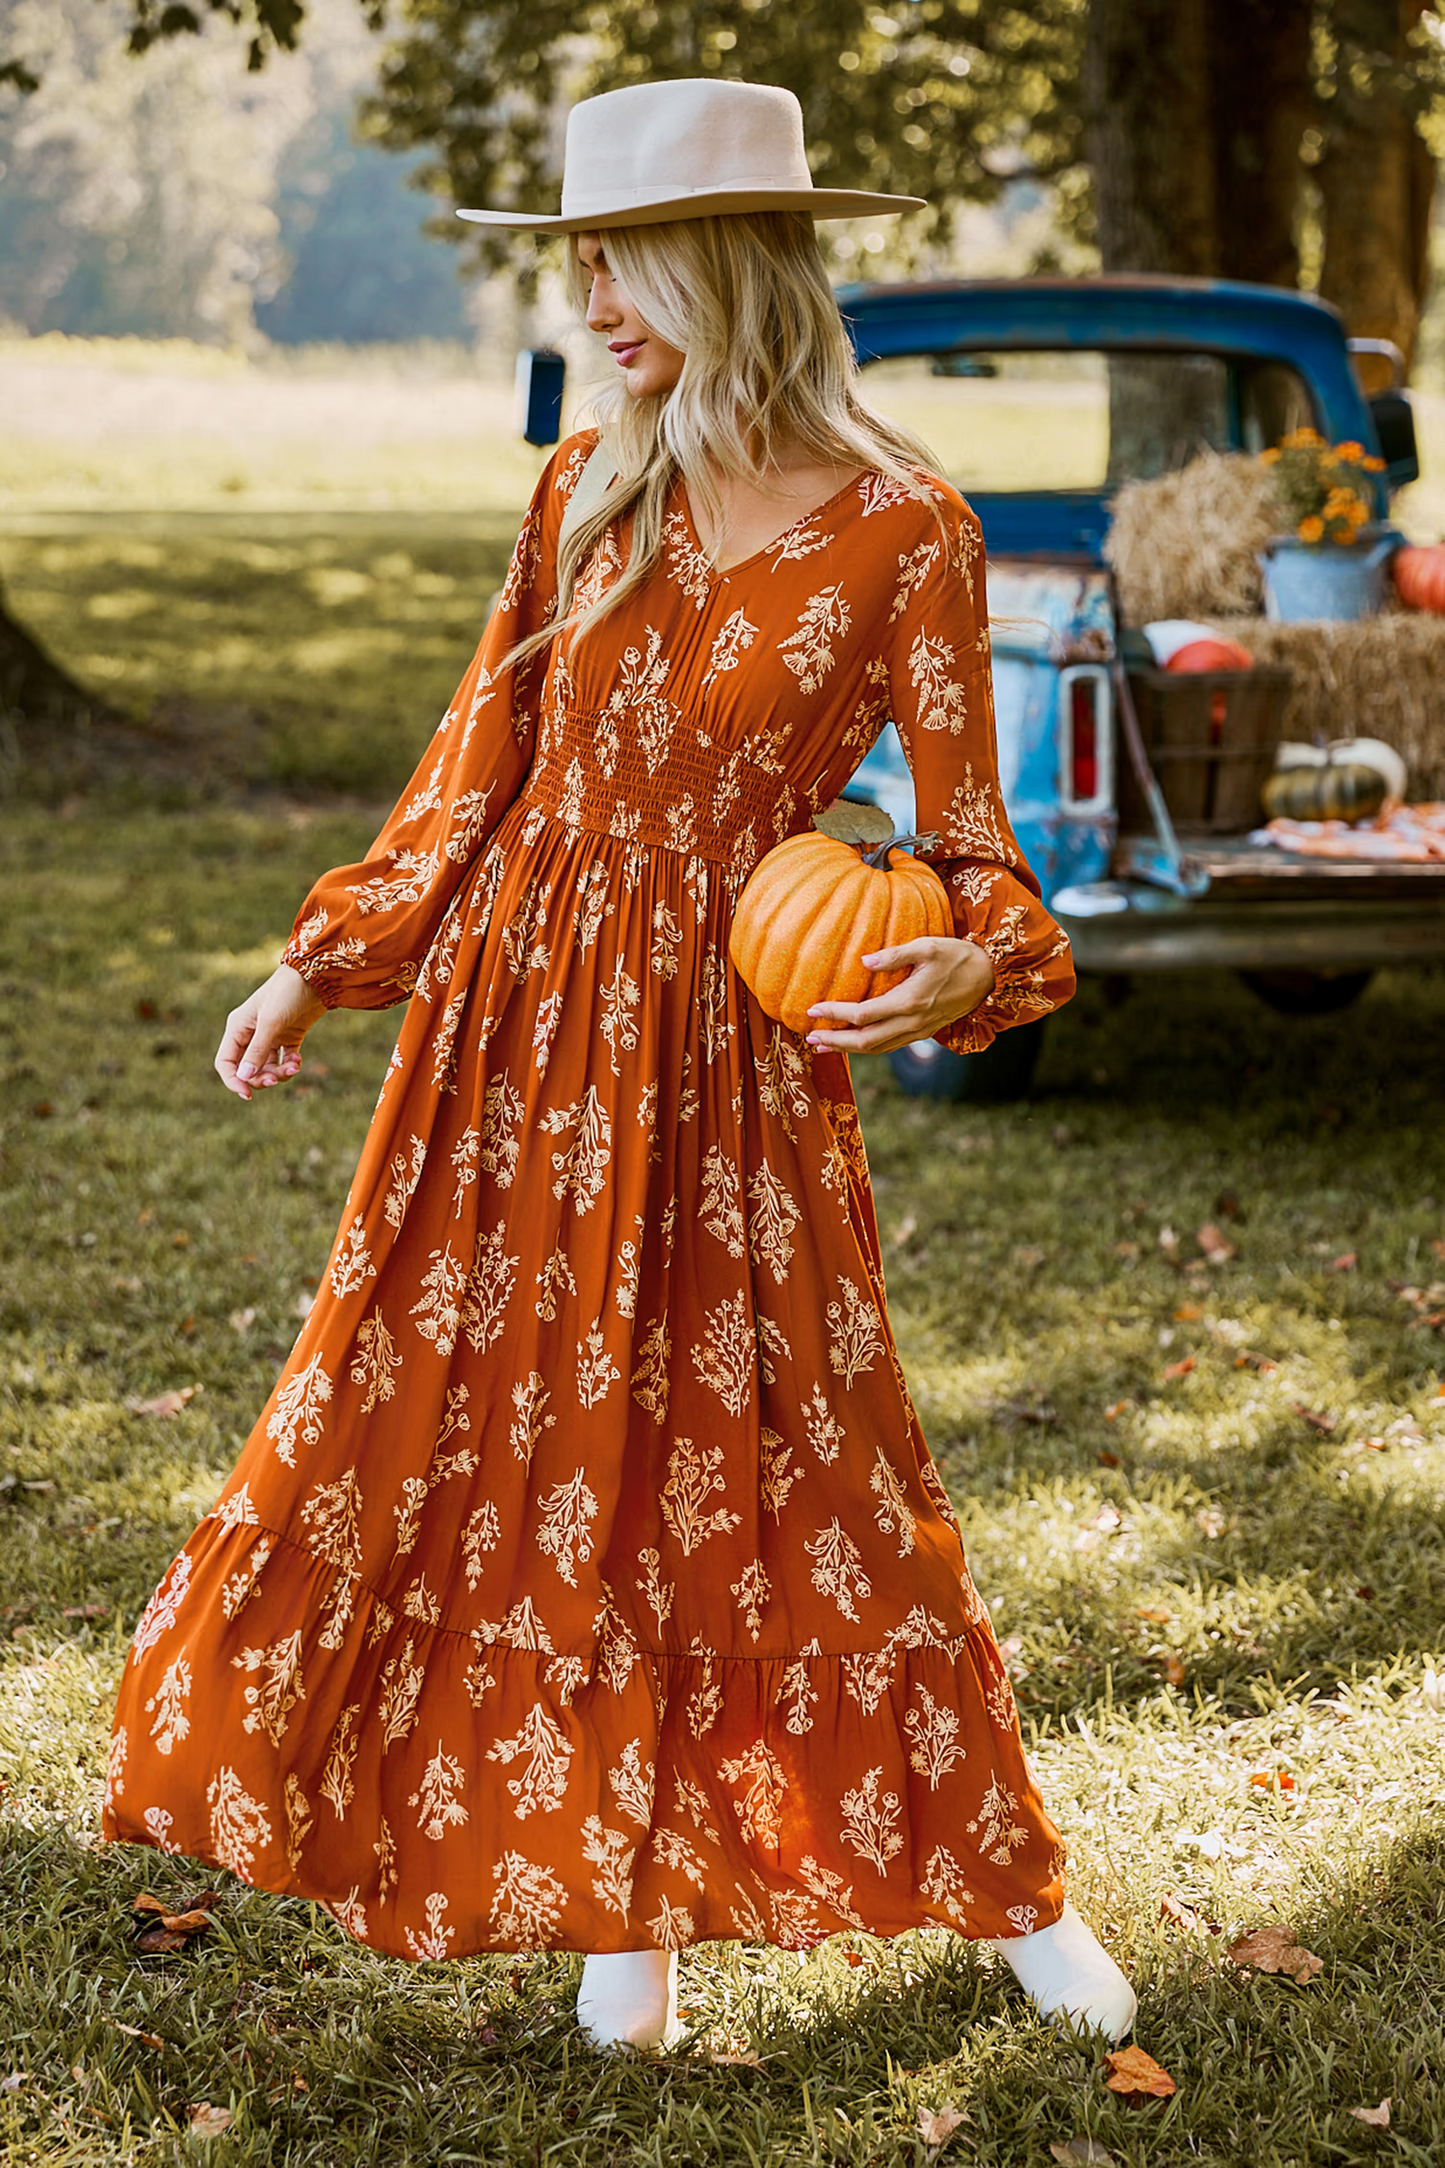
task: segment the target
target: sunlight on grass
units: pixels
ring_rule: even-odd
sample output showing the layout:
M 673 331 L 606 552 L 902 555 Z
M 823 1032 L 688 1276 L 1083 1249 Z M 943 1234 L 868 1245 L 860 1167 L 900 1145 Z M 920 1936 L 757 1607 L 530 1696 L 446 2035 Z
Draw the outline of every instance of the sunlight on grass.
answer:
M 215 1933 L 193 1957 L 135 1962 L 125 1936 L 127 1899 L 143 1887 L 176 1899 L 200 1884 L 185 1862 L 94 1847 L 108 1712 L 130 1627 L 172 1549 L 214 1497 L 282 1361 L 327 1251 L 397 1016 L 333 1014 L 317 1029 L 299 1087 L 244 1108 L 221 1095 L 208 1066 L 222 1016 L 268 966 L 314 870 L 364 846 L 371 816 L 209 805 L 174 814 L 11 811 L 0 848 L 0 1638 L 0 1894 L 16 1958 L 0 1982 L 0 2150 L 7 2160 L 149 2168 L 191 2157 L 189 2103 L 229 2105 L 235 2126 L 211 2158 L 301 2168 L 423 2160 L 682 2164 L 921 2164 L 917 2110 L 951 2102 L 970 2116 L 942 2158 L 1047 2168 L 1050 2145 L 1088 2132 L 1121 2163 L 1276 2168 L 1378 2157 L 1348 2109 L 1391 2096 L 1398 2157 L 1425 2163 L 1445 2149 L 1437 1979 L 1445 1926 L 1437 1693 L 1445 1599 L 1445 1425 L 1440 1336 L 1406 1295 L 1444 1276 L 1445 1206 L 1435 1181 L 1445 979 L 1387 974 L 1349 1016 L 1290 1025 L 1222 978 L 1160 984 L 1118 1007 L 1089 987 L 1055 1026 L 1032 1104 L 989 1111 L 902 1101 L 880 1063 L 858 1065 L 895 1327 L 1013 1675 L 1033 1756 L 1074 1852 L 1074 1894 L 1141 1983 L 1141 2041 L 1179 2080 L 1175 2102 L 1139 2112 L 1104 2092 L 1094 2052 L 1059 2042 L 1024 2014 L 997 1961 L 948 1936 L 840 1937 L 809 1956 L 709 1946 L 683 1960 L 694 2046 L 663 2063 L 599 2061 L 579 2046 L 570 2014 L 580 1960 L 563 1953 L 410 1969 L 366 1954 L 319 1912 L 224 1883 Z M 1240 1931 L 1282 1922 L 1324 1961 L 1309 1987 L 1239 1972 L 1222 1953 Z M 128 1403 L 187 1385 L 200 1391 L 172 1421 L 135 1414 Z M 1211 1267 L 1195 1236 L 1211 1222 L 1236 1254 Z M 1166 1890 L 1203 1924 L 1160 1924 Z

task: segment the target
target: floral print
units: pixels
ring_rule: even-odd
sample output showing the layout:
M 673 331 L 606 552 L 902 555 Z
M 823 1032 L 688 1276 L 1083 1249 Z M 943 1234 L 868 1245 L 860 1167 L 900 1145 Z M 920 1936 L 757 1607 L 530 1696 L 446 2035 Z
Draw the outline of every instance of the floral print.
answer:
M 711 569 L 678 489 L 657 573 L 589 638 L 516 668 L 507 653 L 553 614 L 558 523 L 593 440 L 565 444 L 540 482 L 491 625 L 433 744 L 365 862 L 324 875 L 301 909 L 286 957 L 330 1006 L 409 1004 L 317 1301 L 232 1477 L 145 1611 L 126 1670 L 110 1763 L 106 1834 L 200 1856 L 267 1888 L 319 1899 L 364 1942 L 414 1960 L 492 1949 L 673 1947 L 738 1935 L 802 1948 L 845 1926 L 891 1935 L 929 1922 L 989 1936 L 1058 1917 L 1062 1854 L 1022 1755 L 1011 1690 L 911 1405 L 889 1329 L 867 1167 L 845 1062 L 768 1021 L 727 963 L 730 913 L 756 859 L 836 797 L 891 711 L 901 732 L 959 929 L 989 947 L 998 978 L 988 1002 L 941 1037 L 962 1052 L 1068 998 L 1071 962 L 1014 842 L 997 788 L 981 546 L 972 513 L 940 482 L 930 504 L 869 473 L 739 567 Z M 626 527 L 605 534 L 581 572 L 584 592 L 601 594 L 626 561 Z

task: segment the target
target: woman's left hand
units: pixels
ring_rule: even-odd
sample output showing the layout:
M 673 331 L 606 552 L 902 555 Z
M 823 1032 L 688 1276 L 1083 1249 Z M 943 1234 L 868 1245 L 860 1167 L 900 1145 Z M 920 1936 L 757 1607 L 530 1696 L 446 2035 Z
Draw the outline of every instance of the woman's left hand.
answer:
M 873 971 L 905 970 L 908 975 L 890 990 L 857 1003 L 818 1003 L 808 1011 L 817 1024 L 807 1034 L 808 1045 L 850 1053 L 890 1051 L 934 1034 L 968 1015 L 992 992 L 996 975 L 989 953 L 970 940 L 927 936 L 862 956 L 863 965 Z

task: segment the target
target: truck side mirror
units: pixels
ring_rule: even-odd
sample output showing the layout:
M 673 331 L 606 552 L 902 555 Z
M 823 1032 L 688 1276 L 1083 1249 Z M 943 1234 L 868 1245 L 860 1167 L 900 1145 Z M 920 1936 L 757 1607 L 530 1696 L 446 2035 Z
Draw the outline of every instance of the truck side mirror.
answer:
M 1393 490 L 1419 478 L 1420 468 L 1413 411 L 1409 395 L 1403 391 L 1393 389 L 1373 395 L 1368 402 L 1374 422 L 1381 455 L 1386 463 L 1385 481 L 1388 489 Z
M 536 446 L 554 445 L 560 438 L 563 393 L 565 380 L 565 361 L 561 353 L 548 349 L 523 349 L 518 353 L 516 367 L 516 400 L 517 426 L 525 441 Z

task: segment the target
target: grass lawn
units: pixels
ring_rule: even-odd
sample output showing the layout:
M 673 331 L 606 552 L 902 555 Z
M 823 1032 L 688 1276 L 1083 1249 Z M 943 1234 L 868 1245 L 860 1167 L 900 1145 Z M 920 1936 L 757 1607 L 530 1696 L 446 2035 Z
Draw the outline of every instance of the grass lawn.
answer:
M 599 2061 L 580 2048 L 569 2016 L 580 1960 L 562 1955 L 408 1969 L 362 1953 L 320 1912 L 225 1884 L 216 1932 L 195 1956 L 134 1961 L 125 1936 L 128 1897 L 196 1886 L 182 1863 L 95 1847 L 107 1711 L 129 1628 L 163 1564 L 209 1502 L 262 1401 L 324 1256 L 387 1051 L 392 1018 L 336 1014 L 312 1042 L 325 1073 L 247 1108 L 222 1096 L 206 1066 L 221 1014 L 266 967 L 312 870 L 365 840 L 359 815 L 210 804 L 165 814 L 11 810 L 0 855 L 0 1275 L 0 1727 L 3 1907 L 10 1958 L 0 1993 L 0 2157 L 17 2163 L 230 2162 L 910 2163 L 928 2159 L 919 2108 L 965 2112 L 943 2159 L 1029 2164 L 1085 2133 L 1122 2163 L 1438 2161 L 1443 2146 L 1441 1722 L 1426 1679 L 1445 1634 L 1445 1418 L 1438 1334 L 1391 1282 L 1422 1289 L 1443 1275 L 1437 1087 L 1445 1057 L 1445 981 L 1384 977 L 1350 1017 L 1286 1025 L 1226 980 L 1165 984 L 1112 1009 L 1089 989 L 1057 1025 L 1031 1105 L 988 1111 L 905 1102 L 880 1064 L 860 1068 L 898 1334 L 1013 1667 L 1043 1780 L 1076 1853 L 1076 1893 L 1141 1984 L 1141 2040 L 1180 2084 L 1168 2105 L 1121 2105 L 1102 2086 L 1097 2057 L 1029 2022 L 997 1965 L 947 1937 L 836 1941 L 811 1956 L 708 1948 L 684 1960 L 695 2046 L 659 2065 Z M 1221 1952 L 1242 1930 L 1284 1923 L 1324 1964 L 1309 1985 L 1238 1971 Z M 231 2110 L 231 2134 L 205 2142 L 184 2134 L 196 2102 Z M 172 1420 L 130 1411 L 171 1388 L 198 1390 Z M 1167 1890 L 1219 1929 L 1159 1924 Z M 1210 1224 L 1238 1254 L 1206 1265 L 1195 1233 Z M 1350 2117 L 1391 2097 L 1388 2136 Z
M 1386 975 L 1342 1018 L 1285 1024 L 1226 978 L 1144 985 L 1118 1007 L 1090 987 L 1054 1027 L 1031 1104 L 988 1111 L 905 1102 L 880 1063 L 858 1066 L 898 1338 L 1012 1669 L 1042 1781 L 1074 1850 L 1074 1894 L 1141 1985 L 1140 2041 L 1178 2081 L 1172 2101 L 1129 2105 L 1104 2089 L 1098 2056 L 1030 2021 L 999 1965 L 951 1937 L 839 1938 L 808 1957 L 713 1946 L 684 1960 L 691 2046 L 663 2062 L 599 2060 L 580 2047 L 570 2012 L 581 1960 L 564 1955 L 409 1968 L 368 1956 L 321 1912 L 223 1883 L 215 1931 L 189 1955 L 136 1960 L 126 1930 L 138 1889 L 176 1900 L 199 1885 L 184 1863 L 95 1845 L 109 1706 L 131 1625 L 162 1568 L 215 1495 L 269 1388 L 324 1259 L 386 1058 L 394 1017 L 335 1014 L 318 1029 L 302 1085 L 241 1107 L 208 1071 L 222 1015 L 268 968 L 315 869 L 357 853 L 374 817 L 355 802 L 402 779 L 463 669 L 515 527 L 516 477 L 502 464 L 478 492 L 447 449 L 356 400 L 349 461 L 290 451 L 294 433 L 157 446 L 113 384 L 115 432 L 70 440 L 54 417 L 0 448 L 0 574 L 24 618 L 117 702 L 187 704 L 225 792 L 178 788 L 175 804 L 11 801 L 0 814 L 0 1908 L 0 2162 L 147 2168 L 198 2161 L 320 2168 L 454 2161 L 605 2168 L 1097 2161 L 1260 2168 L 1445 2159 L 1445 1837 L 1441 1777 L 1445 1596 L 1445 1170 L 1439 1144 L 1445 977 Z M 1305 1986 L 1231 1965 L 1225 1947 L 1267 1924 L 1289 1927 L 1321 1963 Z M 346 789 L 351 803 L 239 794 L 233 784 Z M 918 2118 L 951 2105 L 964 2118 L 936 2154 Z M 230 2112 L 228 2135 L 192 2134 L 199 2103 Z M 131 1405 L 191 1391 L 170 1419 Z M 1391 2099 L 1388 2132 L 1351 2114 Z

